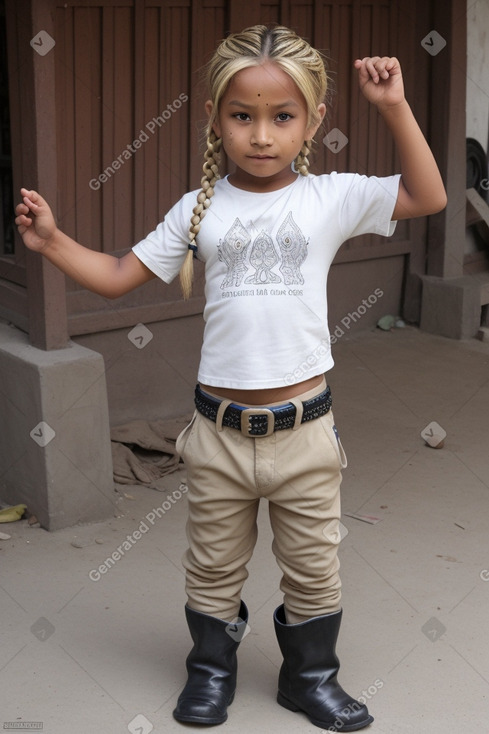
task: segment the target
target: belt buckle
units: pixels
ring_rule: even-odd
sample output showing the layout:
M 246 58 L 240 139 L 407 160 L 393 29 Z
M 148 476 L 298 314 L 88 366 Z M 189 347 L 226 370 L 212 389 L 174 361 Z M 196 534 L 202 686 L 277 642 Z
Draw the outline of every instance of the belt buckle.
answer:
M 251 437 L 258 437 L 258 438 L 270 436 L 274 432 L 275 422 L 275 417 L 273 411 L 267 408 L 242 408 L 240 419 L 241 433 L 246 436 Z M 252 422 L 250 419 L 253 415 L 260 416 L 267 416 L 267 429 L 266 433 L 251 433 L 254 429 Z

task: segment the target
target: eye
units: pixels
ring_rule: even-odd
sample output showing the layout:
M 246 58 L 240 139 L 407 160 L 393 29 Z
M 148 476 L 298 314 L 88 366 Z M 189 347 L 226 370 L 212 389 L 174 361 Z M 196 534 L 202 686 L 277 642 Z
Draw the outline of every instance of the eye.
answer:
M 249 115 L 246 113 L 242 112 L 240 113 L 236 113 L 236 114 L 232 116 L 237 120 L 245 122 L 250 120 Z
M 278 114 L 276 119 L 280 122 L 285 122 L 293 118 L 291 114 L 283 112 Z

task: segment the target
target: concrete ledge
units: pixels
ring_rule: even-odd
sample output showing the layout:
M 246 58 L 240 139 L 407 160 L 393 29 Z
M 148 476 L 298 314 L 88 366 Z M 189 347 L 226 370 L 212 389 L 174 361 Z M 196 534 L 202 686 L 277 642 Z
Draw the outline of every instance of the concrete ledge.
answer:
M 429 333 L 456 339 L 468 339 L 476 336 L 480 327 L 481 317 L 481 280 L 469 275 L 456 278 L 445 279 L 432 276 L 422 276 L 421 279 L 423 284 L 420 329 Z
M 108 409 L 104 362 L 101 356 L 93 351 L 73 343 L 63 350 L 44 351 L 31 346 L 26 335 L 15 328 L 0 323 L 0 411 L 2 426 L 0 448 L 0 498 L 8 504 L 25 503 L 44 528 L 52 530 L 87 522 L 100 521 L 112 515 L 115 507 Z

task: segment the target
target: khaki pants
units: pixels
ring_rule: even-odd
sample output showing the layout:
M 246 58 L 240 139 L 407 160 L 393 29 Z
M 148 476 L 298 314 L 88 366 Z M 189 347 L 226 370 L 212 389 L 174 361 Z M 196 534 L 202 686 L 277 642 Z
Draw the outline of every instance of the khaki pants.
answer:
M 288 622 L 293 623 L 339 610 L 341 589 L 338 560 L 341 469 L 346 466 L 346 459 L 334 425 L 331 409 L 325 416 L 305 423 L 294 429 L 278 431 L 267 437 L 249 437 L 232 428 L 219 426 L 197 412 L 177 440 L 177 451 L 181 454 L 188 472 L 188 491 L 189 514 L 187 528 L 189 548 L 184 557 L 188 603 L 191 608 L 224 620 L 232 620 L 238 615 L 242 587 L 248 575 L 246 566 L 251 557 L 257 538 L 256 519 L 260 498 L 268 498 L 270 521 L 274 536 L 272 549 L 283 575 L 280 586 L 283 593 Z M 325 385 L 298 396 L 297 400 L 305 400 L 321 392 Z

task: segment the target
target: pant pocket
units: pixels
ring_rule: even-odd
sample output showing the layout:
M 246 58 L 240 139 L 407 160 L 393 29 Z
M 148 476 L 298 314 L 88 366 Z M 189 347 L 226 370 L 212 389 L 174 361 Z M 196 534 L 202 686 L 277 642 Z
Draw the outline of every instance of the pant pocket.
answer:
M 189 437 L 196 421 L 197 411 L 194 411 L 192 418 L 188 424 L 178 436 L 176 440 L 175 447 L 177 454 L 183 458 L 184 451 Z
M 320 419 L 322 421 L 323 427 L 337 456 L 340 468 L 344 470 L 347 466 L 347 459 L 346 454 L 342 445 L 338 430 L 334 422 L 334 418 L 332 412 L 330 411 Z
M 338 430 L 335 424 L 333 424 L 332 428 L 337 442 L 337 446 L 340 463 L 342 469 L 346 468 L 348 463 L 346 454 L 342 445 L 341 440 L 339 436 Z

